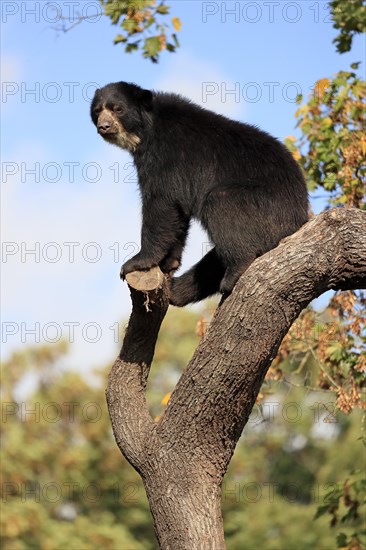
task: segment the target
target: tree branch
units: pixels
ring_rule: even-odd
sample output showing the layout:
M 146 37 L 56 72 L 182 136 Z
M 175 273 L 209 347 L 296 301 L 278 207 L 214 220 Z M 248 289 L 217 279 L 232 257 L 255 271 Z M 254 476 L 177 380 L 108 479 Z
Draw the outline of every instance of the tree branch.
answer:
M 121 352 L 112 369 L 107 390 L 107 399 L 116 440 L 122 452 L 141 474 L 146 488 L 160 545 L 165 549 L 224 549 L 222 521 L 220 511 L 220 484 L 238 440 L 247 421 L 266 373 L 279 348 L 280 343 L 299 314 L 313 299 L 329 289 L 355 289 L 366 287 L 366 213 L 356 209 L 335 209 L 321 214 L 306 224 L 295 234 L 283 240 L 278 247 L 257 259 L 242 276 L 231 295 L 221 303 L 207 332 L 173 392 L 166 410 L 158 422 L 154 423 L 148 412 L 145 397 L 146 382 L 160 326 L 168 305 L 165 282 L 160 290 L 147 292 L 150 310 L 147 314 L 144 293 L 131 290 L 133 310 Z
M 262 382 L 283 338 L 302 310 L 314 299 L 329 289 L 355 289 L 366 287 L 366 213 L 356 209 L 333 209 L 318 216 L 306 224 L 295 234 L 283 240 L 278 247 L 257 259 L 243 275 L 232 293 L 218 308 L 210 327 L 173 392 L 168 406 L 157 427 L 158 434 L 164 439 L 167 432 L 179 434 L 179 439 L 195 454 L 219 467 L 223 476 L 239 437 L 253 407 Z M 192 438 L 192 422 L 196 428 Z
M 152 272 L 142 274 L 136 272 L 126 277 L 130 285 L 132 304 L 132 312 L 119 356 L 116 360 L 109 375 L 108 384 L 106 392 L 108 406 L 116 441 L 121 451 L 135 468 L 139 471 L 141 467 L 141 462 L 144 457 L 143 452 L 147 438 L 154 428 L 154 423 L 148 411 L 145 394 L 147 380 L 161 324 L 165 316 L 169 303 L 166 281 L 159 270 L 155 268 Z M 147 291 L 141 291 L 143 287 Z

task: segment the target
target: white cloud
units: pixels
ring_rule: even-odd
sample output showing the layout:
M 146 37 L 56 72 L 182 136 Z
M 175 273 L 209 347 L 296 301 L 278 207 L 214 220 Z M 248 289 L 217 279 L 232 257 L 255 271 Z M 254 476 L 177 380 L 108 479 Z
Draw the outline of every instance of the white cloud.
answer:
M 9 110 L 12 106 L 14 110 L 14 103 L 12 100 L 19 92 L 20 82 L 23 77 L 24 79 L 24 67 L 21 58 L 13 54 L 3 54 L 1 57 L 1 71 L 0 78 L 1 82 L 2 110 Z
M 1 71 L 1 82 L 18 82 L 22 78 L 23 72 L 23 64 L 21 58 L 13 54 L 5 54 L 1 56 L 1 62 L 2 66 Z

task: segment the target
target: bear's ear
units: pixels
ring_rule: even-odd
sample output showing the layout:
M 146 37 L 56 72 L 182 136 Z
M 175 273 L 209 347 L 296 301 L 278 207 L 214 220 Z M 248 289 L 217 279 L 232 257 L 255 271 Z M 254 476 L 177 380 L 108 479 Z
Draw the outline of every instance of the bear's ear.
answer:
M 150 90 L 144 89 L 139 89 L 138 94 L 138 99 L 144 109 L 148 111 L 152 110 L 153 104 L 153 94 Z
M 99 88 L 98 87 L 95 91 L 93 99 L 97 100 L 98 99 L 100 98 L 101 94 L 101 89 Z

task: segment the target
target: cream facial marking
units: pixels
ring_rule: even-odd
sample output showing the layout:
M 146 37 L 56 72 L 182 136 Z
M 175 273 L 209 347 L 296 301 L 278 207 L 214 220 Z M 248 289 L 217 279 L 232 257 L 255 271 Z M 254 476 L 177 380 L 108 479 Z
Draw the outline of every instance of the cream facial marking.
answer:
M 97 132 L 107 141 L 133 153 L 140 142 L 140 138 L 136 135 L 132 133 L 128 133 L 123 126 L 118 117 L 115 113 L 103 105 L 102 109 L 98 116 L 97 123 Z

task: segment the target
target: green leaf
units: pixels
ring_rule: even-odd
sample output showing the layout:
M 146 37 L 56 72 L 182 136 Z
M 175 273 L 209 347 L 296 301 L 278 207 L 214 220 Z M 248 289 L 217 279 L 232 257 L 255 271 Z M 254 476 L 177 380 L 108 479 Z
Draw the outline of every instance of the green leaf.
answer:
M 316 512 L 314 516 L 314 520 L 326 514 L 329 510 L 332 505 L 328 504 L 326 504 L 318 507 Z
M 345 533 L 342 532 L 337 535 L 336 540 L 337 544 L 337 548 L 345 548 L 347 545 L 347 537 Z
M 138 50 L 138 43 L 141 41 L 137 41 L 137 42 L 127 44 L 125 50 L 126 53 L 132 53 L 130 52 L 134 51 Z
M 113 41 L 115 45 L 116 44 L 123 42 L 126 42 L 127 40 L 127 38 L 123 35 L 120 34 L 116 36 Z
M 160 14 L 164 14 L 164 15 L 169 13 L 170 8 L 167 6 L 163 4 L 161 4 L 156 8 L 156 12 Z
M 157 55 L 160 50 L 160 42 L 158 38 L 156 37 L 150 37 L 145 40 L 144 45 L 144 51 L 146 56 L 153 57 Z
M 133 19 L 124 19 L 124 20 L 121 25 L 129 34 L 132 34 L 138 26 L 139 25 L 137 21 Z
M 149 17 L 145 24 L 145 30 L 151 26 L 151 25 L 155 23 L 156 19 L 155 18 L 151 16 L 152 17 Z

